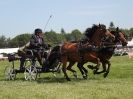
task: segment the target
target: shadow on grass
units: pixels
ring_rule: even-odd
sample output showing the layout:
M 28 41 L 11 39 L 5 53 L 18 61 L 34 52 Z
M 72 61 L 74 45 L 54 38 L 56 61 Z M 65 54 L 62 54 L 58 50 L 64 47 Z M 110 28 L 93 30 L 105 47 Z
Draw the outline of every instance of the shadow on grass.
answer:
M 61 83 L 72 82 L 76 82 L 79 81 L 77 82 L 82 81 L 85 79 L 81 78 L 71 78 L 70 77 L 71 81 L 68 81 L 64 78 L 56 78 L 44 77 L 46 78 L 41 78 L 37 79 L 37 83 Z
M 40 84 L 43 83 L 61 83 L 74 82 L 82 82 L 92 80 L 100 80 L 104 78 L 95 77 L 93 76 L 94 77 L 90 77 L 86 79 L 85 79 L 81 77 L 75 78 L 70 78 L 71 81 L 67 81 L 64 77 L 58 77 L 60 78 L 54 77 L 47 77 L 39 78 L 36 80 L 38 84 L 39 82 Z
M 38 78 L 36 80 L 28 81 L 31 82 L 36 82 L 40 84 L 45 83 L 61 83 L 74 82 L 79 82 L 92 80 L 96 81 L 94 80 L 100 80 L 105 78 L 101 77 L 103 78 L 99 77 L 90 75 L 92 76 L 86 79 L 82 78 L 82 76 L 77 77 L 79 78 L 70 77 L 71 81 L 68 81 L 65 79 L 66 78 L 61 75 L 57 77 L 49 76 L 50 77 L 45 77 L 47 76 Z M 26 81 L 24 77 L 18 75 L 15 80 L 5 80 L 4 78 L 0 77 L 1 78 L 3 79 L 0 79 L 0 81 L 22 81 L 22 82 Z
M 61 77 L 57 78 L 53 77 L 42 77 L 40 78 L 35 79 L 37 80 L 28 81 L 31 82 L 37 82 L 38 84 L 47 83 L 61 83 L 74 82 L 79 82 L 93 80 L 97 80 L 99 79 L 93 78 L 84 79 L 82 78 L 71 78 L 70 77 L 71 81 L 67 81 L 65 78 Z M 23 81 L 21 82 L 27 81 L 23 78 L 17 78 L 14 80 L 6 80 L 3 78 L 1 79 L 0 80 L 1 81 L 10 81 L 8 82 L 13 81 Z

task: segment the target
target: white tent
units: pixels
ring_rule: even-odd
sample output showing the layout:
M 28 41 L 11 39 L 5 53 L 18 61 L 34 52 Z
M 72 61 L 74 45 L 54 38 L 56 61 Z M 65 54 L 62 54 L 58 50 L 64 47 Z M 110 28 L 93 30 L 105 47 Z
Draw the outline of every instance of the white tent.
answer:
M 133 46 L 133 37 L 131 41 L 128 41 L 127 47 L 128 46 Z
M 0 53 L 6 53 L 7 54 L 12 53 L 16 53 L 17 52 L 19 48 L 6 48 L 4 49 L 0 49 Z

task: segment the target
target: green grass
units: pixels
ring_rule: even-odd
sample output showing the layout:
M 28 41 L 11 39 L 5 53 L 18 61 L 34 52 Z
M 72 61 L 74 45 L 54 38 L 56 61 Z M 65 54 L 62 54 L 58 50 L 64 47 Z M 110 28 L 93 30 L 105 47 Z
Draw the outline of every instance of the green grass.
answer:
M 58 74 L 56 78 L 54 78 L 53 74 L 49 73 L 41 74 L 41 77 L 39 78 L 35 81 L 25 81 L 23 75 L 24 74 L 17 74 L 17 79 L 14 81 L 8 81 L 4 80 L 4 72 L 5 66 L 9 64 L 9 63 L 5 61 L 1 61 L 0 64 L 0 99 L 133 99 L 133 58 L 132 60 L 128 60 L 127 56 L 122 56 L 124 57 L 112 57 L 111 62 L 112 64 L 110 72 L 107 78 L 105 79 L 102 74 L 98 75 L 93 75 L 92 71 L 88 69 L 89 73 L 88 72 L 89 78 L 86 80 L 82 79 L 82 77 L 79 71 L 75 65 L 74 67 L 78 73 L 78 79 L 75 79 L 72 74 L 73 73 L 68 72 L 69 76 L 70 77 L 72 81 L 69 82 L 65 80 L 63 74 Z

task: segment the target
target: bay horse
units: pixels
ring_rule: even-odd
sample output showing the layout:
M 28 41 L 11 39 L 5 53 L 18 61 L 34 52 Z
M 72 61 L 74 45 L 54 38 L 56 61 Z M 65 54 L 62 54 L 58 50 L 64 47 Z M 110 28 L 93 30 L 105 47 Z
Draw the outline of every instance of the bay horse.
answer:
M 72 65 L 70 64 L 76 63 L 74 62 L 82 63 L 82 61 L 79 54 L 79 43 L 65 42 L 64 44 L 60 46 L 56 46 L 55 49 L 59 49 L 58 50 L 54 52 L 56 53 L 60 53 L 60 61 L 61 61 L 63 65 L 62 66 L 62 70 L 64 74 L 64 75 L 69 82 L 70 80 L 70 79 L 67 74 L 66 71 L 67 70 L 69 70 L 75 73 L 76 73 L 76 71 L 71 69 L 70 65 L 71 67 Z M 115 37 L 106 29 L 104 25 L 100 25 L 100 24 L 98 25 L 93 25 L 91 29 L 92 30 L 94 30 L 90 32 L 92 33 L 90 38 L 89 39 L 90 45 L 92 45 L 96 47 L 102 46 L 101 45 L 102 39 L 107 38 L 112 39 L 110 40 L 114 40 Z M 86 53 L 85 51 L 84 57 L 84 61 L 87 62 L 89 61 L 97 64 L 97 66 L 98 68 L 100 64 L 100 60 L 95 53 L 91 51 L 87 51 Z M 78 66 L 81 72 L 83 72 L 82 68 L 81 68 L 82 66 L 80 65 Z M 67 62 L 70 62 L 69 66 L 67 68 Z M 55 54 L 56 57 L 57 54 Z M 57 57 L 56 59 L 58 59 Z
M 121 46 L 126 46 L 127 44 L 126 36 L 123 32 L 119 31 L 119 28 L 117 28 L 116 31 L 111 31 L 111 33 L 115 36 L 115 40 L 113 42 L 109 40 L 111 39 L 107 39 L 103 42 L 102 46 L 99 51 L 93 51 L 98 58 L 99 58 L 101 63 L 102 63 L 103 69 L 102 71 L 98 72 L 99 67 L 98 69 L 97 64 L 95 67 L 91 65 L 88 65 L 88 68 L 93 69 L 94 74 L 97 74 L 104 73 L 104 77 L 107 77 L 108 73 L 109 73 L 111 64 L 109 60 L 112 56 L 116 47 L 117 42 L 118 43 L 120 43 L 123 45 Z M 88 77 L 87 76 L 88 71 L 82 66 L 87 62 L 81 62 L 83 63 L 78 63 L 77 65 L 81 72 L 84 78 Z M 74 62 L 69 61 L 70 63 L 68 67 L 67 68 L 74 73 L 75 72 L 71 69 L 72 67 L 75 63 L 76 62 Z M 78 66 L 80 65 L 81 67 Z M 107 69 L 106 67 L 107 65 Z
M 113 42 L 107 41 L 103 42 L 103 44 L 105 47 L 101 49 L 98 53 L 98 57 L 99 57 L 103 67 L 103 70 L 99 72 L 95 72 L 96 71 L 95 67 L 94 67 L 90 65 L 88 65 L 88 69 L 89 68 L 94 70 L 95 75 L 96 74 L 104 73 L 104 77 L 107 77 L 108 73 L 109 73 L 111 64 L 109 60 L 110 60 L 110 59 L 113 55 L 114 51 L 116 47 L 117 42 L 118 43 L 121 43 L 123 47 L 127 45 L 126 35 L 121 31 L 120 31 L 118 27 L 117 26 L 116 31 L 111 31 L 112 34 L 115 35 L 115 40 Z

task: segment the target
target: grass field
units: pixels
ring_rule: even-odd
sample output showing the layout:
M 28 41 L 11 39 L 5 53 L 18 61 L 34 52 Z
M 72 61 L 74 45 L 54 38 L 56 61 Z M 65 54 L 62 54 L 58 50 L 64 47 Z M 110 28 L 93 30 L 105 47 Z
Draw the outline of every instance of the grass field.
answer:
M 58 74 L 56 78 L 50 73 L 41 74 L 40 78 L 39 78 L 35 81 L 25 81 L 23 75 L 24 74 L 17 74 L 17 79 L 14 81 L 6 81 L 4 78 L 4 72 L 5 66 L 9 64 L 7 61 L 1 61 L 0 64 L 0 99 L 133 99 L 133 59 L 129 60 L 128 60 L 127 56 L 119 56 L 115 57 L 112 57 L 111 62 L 112 64 L 110 72 L 107 78 L 105 79 L 102 74 L 100 75 L 93 75 L 92 71 L 88 69 L 89 73 L 89 78 L 86 80 L 82 79 L 82 77 L 79 71 L 75 65 L 74 67 L 78 72 L 78 79 L 75 79 L 72 74 L 73 73 L 68 72 L 69 76 L 71 77 L 71 81 L 69 82 L 65 80 L 63 74 Z

